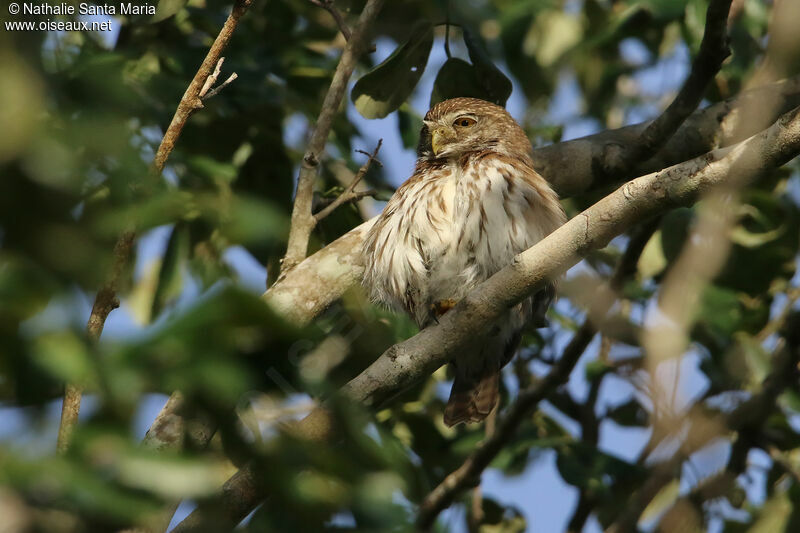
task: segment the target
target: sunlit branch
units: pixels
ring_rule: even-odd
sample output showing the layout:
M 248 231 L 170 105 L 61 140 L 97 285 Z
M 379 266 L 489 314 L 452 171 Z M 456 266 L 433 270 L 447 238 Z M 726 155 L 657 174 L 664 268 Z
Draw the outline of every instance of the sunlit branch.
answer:
M 345 47 L 324 100 L 301 164 L 291 218 L 291 224 L 286 253 L 281 264 L 281 278 L 306 257 L 309 238 L 315 226 L 315 221 L 312 211 L 313 190 L 319 164 L 335 115 L 339 112 L 340 105 L 358 58 L 366 47 L 367 36 L 383 5 L 383 0 L 368 0 Z
M 800 77 L 746 91 L 737 96 L 702 109 L 690 116 L 656 155 L 636 167 L 636 173 L 643 175 L 681 162 L 716 148 L 728 146 L 760 131 L 767 127 L 779 116 L 800 104 Z M 291 320 L 303 324 L 308 323 L 360 280 L 363 270 L 360 260 L 360 245 L 374 219 L 360 225 L 303 261 L 291 271 L 282 273 L 281 279 L 272 285 L 263 298 Z M 534 164 L 563 198 L 603 187 L 611 183 L 603 170 L 608 159 L 622 146 L 636 141 L 647 126 L 647 122 L 535 149 L 533 153 Z M 761 106 L 765 111 L 755 117 L 742 118 L 743 112 L 755 105 Z M 765 101 L 775 104 L 764 108 Z
M 338 394 L 371 407 L 377 407 L 430 374 L 458 354 L 464 346 L 487 332 L 508 309 L 560 275 L 590 251 L 604 247 L 611 239 L 645 220 L 679 206 L 690 205 L 709 190 L 726 182 L 746 176 L 751 180 L 800 154 L 800 107 L 783 116 L 769 128 L 734 146 L 718 150 L 658 172 L 632 180 L 584 211 L 531 248 L 518 255 L 511 264 L 483 283 L 462 300 L 435 325 L 421 331 L 413 337 L 391 347 L 365 370 L 342 388 Z M 234 525 L 261 502 L 264 496 L 263 488 L 258 486 L 252 467 L 246 466 L 225 483 L 219 504 Z M 315 410 L 295 426 L 295 433 L 311 439 L 324 439 L 331 435 L 335 426 L 324 406 Z M 196 531 L 202 524 L 208 509 L 200 506 L 176 531 Z M 537 393 L 531 392 L 530 403 L 537 402 Z M 564 369 L 569 360 L 564 358 L 558 368 Z M 550 377 L 552 388 L 560 374 Z

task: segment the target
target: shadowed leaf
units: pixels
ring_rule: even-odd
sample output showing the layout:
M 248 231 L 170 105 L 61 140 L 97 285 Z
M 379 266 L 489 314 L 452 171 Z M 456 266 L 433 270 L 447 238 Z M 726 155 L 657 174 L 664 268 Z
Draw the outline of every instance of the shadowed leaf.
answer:
M 382 118 L 398 108 L 409 96 L 419 80 L 426 65 L 433 41 L 433 26 L 429 23 L 419 23 L 411 31 L 409 39 L 392 53 L 389 57 L 360 79 L 353 88 L 351 98 L 360 114 L 368 119 Z

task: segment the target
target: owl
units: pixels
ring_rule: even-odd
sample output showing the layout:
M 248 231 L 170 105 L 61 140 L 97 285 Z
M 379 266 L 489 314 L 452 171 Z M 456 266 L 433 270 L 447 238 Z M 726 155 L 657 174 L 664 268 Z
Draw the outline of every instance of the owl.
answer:
M 366 236 L 362 251 L 365 266 L 364 285 L 374 300 L 409 314 L 422 329 L 432 324 L 479 284 L 513 261 L 514 256 L 532 246 L 565 222 L 566 218 L 557 195 L 533 167 L 531 143 L 515 120 L 500 106 L 475 98 L 455 98 L 436 104 L 424 117 L 417 153 L 418 157 L 413 175 L 396 191 Z M 455 377 L 443 421 L 448 425 L 483 421 L 498 402 L 500 372 L 513 356 L 519 344 L 523 328 L 531 321 L 541 321 L 556 292 L 552 282 L 543 290 L 514 307 L 491 328 L 488 336 L 475 343 L 451 361 Z

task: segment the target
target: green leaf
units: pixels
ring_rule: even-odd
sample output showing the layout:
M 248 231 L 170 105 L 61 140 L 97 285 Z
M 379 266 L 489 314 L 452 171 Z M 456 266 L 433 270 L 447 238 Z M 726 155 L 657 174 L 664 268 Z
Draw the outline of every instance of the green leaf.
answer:
M 408 149 L 412 148 L 416 149 L 419 138 L 420 131 L 422 128 L 422 118 L 414 112 L 409 105 L 404 103 L 398 110 L 398 124 L 404 148 Z
M 758 519 L 748 531 L 748 533 L 762 533 L 788 531 L 786 527 L 793 509 L 793 505 L 788 496 L 787 491 L 780 491 L 765 502 Z
M 660 489 L 656 495 L 650 502 L 644 510 L 639 520 L 640 525 L 660 516 L 675 503 L 679 495 L 680 485 L 680 481 L 675 479 Z
M 351 98 L 360 114 L 369 119 L 382 118 L 398 108 L 408 97 L 416 86 L 425 68 L 433 42 L 433 27 L 428 21 L 415 25 L 408 40 L 394 51 L 389 57 L 357 81 L 351 93 Z
M 701 317 L 699 321 L 706 324 L 719 333 L 726 336 L 731 336 L 738 328 L 742 318 L 741 306 L 738 295 L 733 291 L 713 285 L 708 285 L 703 292 L 698 316 Z
M 479 531 L 482 533 L 521 533 L 527 530 L 527 526 L 526 521 L 521 511 L 515 507 L 502 505 L 494 500 L 485 497 L 482 502 L 483 518 L 480 524 Z
M 160 22 L 176 14 L 189 0 L 159 0 L 156 11 L 151 20 L 152 23 Z
M 630 427 L 636 427 L 647 426 L 649 417 L 646 410 L 641 405 L 636 398 L 631 398 L 630 400 L 614 407 L 608 411 L 606 416 L 621 426 Z
M 654 233 L 645 246 L 637 264 L 637 268 L 641 279 L 645 280 L 653 277 L 659 274 L 667 267 L 668 263 L 663 251 L 662 238 L 662 232 L 659 230 Z
M 430 100 L 430 107 L 444 100 L 459 97 L 471 97 L 489 100 L 490 96 L 478 81 L 478 76 L 475 66 L 459 58 L 449 58 L 440 69 L 435 80 Z
M 243 195 L 238 195 L 232 198 L 229 214 L 221 220 L 220 232 L 234 243 L 261 243 L 278 239 L 288 233 L 289 222 L 286 216 L 272 203 L 262 201 L 254 197 Z
M 660 230 L 661 234 L 660 240 L 664 258 L 668 265 L 675 261 L 682 250 L 694 218 L 694 210 L 691 208 L 678 208 L 668 213 L 663 217 Z
M 478 78 L 478 82 L 482 85 L 487 97 L 486 99 L 499 105 L 504 106 L 513 89 L 511 81 L 497 68 L 491 60 L 484 47 L 480 37 L 465 28 L 463 32 L 464 40 L 468 50 L 469 57 L 475 68 Z
M 612 366 L 607 362 L 600 359 L 595 359 L 586 363 L 584 369 L 585 377 L 590 383 L 603 377 L 607 373 L 612 370 Z
M 203 155 L 199 155 L 191 158 L 187 161 L 189 167 L 192 172 L 207 178 L 209 182 L 216 183 L 229 183 L 234 181 L 237 176 L 237 168 L 231 163 L 218 161 L 214 158 Z
M 639 467 L 605 453 L 592 446 L 582 442 L 574 442 L 559 448 L 556 460 L 556 465 L 562 478 L 568 483 L 579 488 L 587 489 L 600 493 L 605 492 L 614 480 L 626 479 L 640 472 Z
M 548 10 L 538 15 L 530 33 L 528 47 L 534 50 L 534 54 L 539 64 L 545 68 L 554 67 L 557 63 L 568 51 L 581 43 L 584 37 L 581 19 L 577 15 L 559 10 Z
M 179 223 L 174 226 L 166 248 L 159 273 L 158 282 L 154 294 L 151 310 L 151 317 L 156 317 L 171 300 L 179 295 L 182 287 L 182 280 L 181 269 L 189 255 L 190 247 L 190 241 L 188 229 L 184 224 Z

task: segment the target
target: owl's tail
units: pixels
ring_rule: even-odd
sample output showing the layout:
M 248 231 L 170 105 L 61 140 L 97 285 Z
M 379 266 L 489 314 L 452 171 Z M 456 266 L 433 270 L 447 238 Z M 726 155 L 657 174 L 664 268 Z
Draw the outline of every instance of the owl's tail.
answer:
M 484 420 L 494 408 L 499 398 L 499 385 L 500 371 L 492 369 L 479 376 L 472 376 L 460 373 L 456 368 L 456 375 L 447 405 L 444 412 L 444 423 L 451 427 L 461 423 L 479 422 Z

